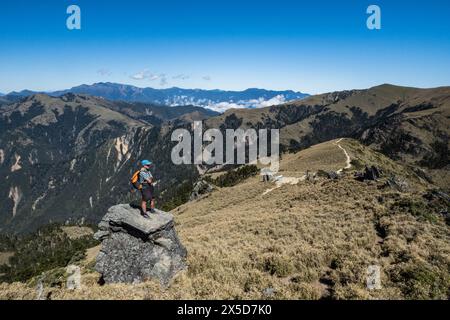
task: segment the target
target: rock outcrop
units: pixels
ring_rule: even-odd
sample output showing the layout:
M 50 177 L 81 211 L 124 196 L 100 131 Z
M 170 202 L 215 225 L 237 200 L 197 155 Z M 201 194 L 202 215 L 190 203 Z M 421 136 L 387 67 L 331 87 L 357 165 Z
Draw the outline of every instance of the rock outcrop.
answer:
M 215 187 L 204 180 L 200 180 L 195 183 L 195 184 L 189 200 L 192 201 L 196 200 L 213 191 Z
M 381 169 L 375 166 L 366 166 L 364 172 L 356 172 L 355 174 L 355 178 L 360 181 L 368 181 L 366 180 L 372 181 L 376 181 L 380 178 L 382 177 L 383 173 Z
M 392 175 L 391 177 L 387 178 L 385 185 L 385 186 L 400 192 L 409 192 L 410 190 L 410 186 L 407 180 L 403 178 L 402 178 Z
M 95 269 L 102 274 L 104 283 L 138 283 L 150 279 L 158 279 L 162 285 L 167 286 L 176 273 L 186 268 L 185 262 L 187 251 L 179 240 L 174 228 L 174 220 L 171 214 L 157 210 L 154 214 L 149 214 L 150 218 L 145 218 L 140 215 L 140 210 L 134 208 L 129 205 L 121 204 L 110 208 L 99 224 L 99 231 L 93 236 L 103 244 L 96 261 Z

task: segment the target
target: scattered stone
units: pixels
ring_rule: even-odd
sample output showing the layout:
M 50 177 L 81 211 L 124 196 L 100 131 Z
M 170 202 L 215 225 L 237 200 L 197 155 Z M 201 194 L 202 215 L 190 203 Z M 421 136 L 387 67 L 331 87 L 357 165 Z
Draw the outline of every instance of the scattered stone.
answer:
M 73 265 L 69 265 L 66 269 L 67 274 L 69 275 L 67 279 L 66 286 L 68 290 L 76 290 L 81 288 L 81 271 L 79 266 Z
M 313 182 L 317 180 L 316 179 L 317 174 L 315 172 L 311 172 L 308 170 L 307 169 L 305 180 L 309 182 Z
M 433 179 L 432 178 L 424 169 L 416 167 L 412 167 L 413 172 L 418 176 L 423 179 L 427 182 L 429 183 L 433 183 Z
M 192 192 L 190 196 L 190 201 L 192 201 L 198 199 L 203 196 L 213 191 L 214 189 L 214 187 L 210 184 L 207 182 L 203 180 L 200 180 L 195 183 L 195 184 Z
M 173 216 L 168 213 L 158 210 L 147 219 L 140 215 L 140 210 L 124 204 L 120 204 L 110 208 L 99 224 L 99 231 L 93 236 L 102 242 L 102 247 L 97 257 L 95 268 L 102 276 L 103 283 L 138 283 L 150 279 L 158 279 L 162 285 L 167 286 L 175 274 L 186 268 L 186 261 L 187 251 L 180 241 L 175 231 Z
M 273 181 L 274 177 L 274 174 L 272 170 L 269 169 L 271 168 L 262 168 L 260 174 L 262 177 L 262 181 L 265 182 L 269 182 Z
M 36 300 L 45 300 L 44 295 L 44 289 L 42 277 L 41 279 L 40 277 L 37 283 L 36 290 Z
M 332 180 L 336 180 L 339 179 L 339 174 L 337 172 L 331 171 L 329 172 L 327 172 L 327 178 Z
M 360 181 L 377 181 L 378 179 L 382 177 L 383 173 L 381 169 L 375 166 L 371 166 L 371 167 L 366 166 L 364 172 L 359 172 L 355 173 L 355 178 Z
M 385 184 L 386 187 L 389 187 L 400 192 L 408 192 L 410 189 L 409 183 L 405 180 L 407 179 L 402 179 L 398 177 L 394 176 L 390 176 L 392 177 L 388 178 Z
M 429 190 L 423 197 L 430 201 L 437 200 L 441 200 L 450 203 L 450 196 L 447 194 L 439 190 L 433 189 L 434 190 Z
M 266 288 L 262 291 L 264 297 L 269 298 L 274 296 L 276 292 L 274 288 L 270 287 Z

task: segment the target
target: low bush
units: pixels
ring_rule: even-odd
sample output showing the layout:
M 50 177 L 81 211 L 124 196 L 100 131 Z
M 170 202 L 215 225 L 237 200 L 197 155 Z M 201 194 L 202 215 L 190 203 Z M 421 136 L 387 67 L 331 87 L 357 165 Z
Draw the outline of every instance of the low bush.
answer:
M 406 264 L 398 268 L 396 268 L 390 272 L 390 279 L 399 286 L 406 298 L 411 299 L 448 299 L 448 289 L 450 286 L 450 279 L 449 274 L 431 266 L 419 263 L 413 264 Z
M 0 282 L 5 282 L 26 281 L 47 271 L 57 268 L 64 267 L 71 263 L 74 263 L 84 258 L 86 249 L 94 246 L 98 244 L 96 240 L 91 236 L 86 236 L 76 239 L 71 239 L 62 231 L 61 226 L 53 224 L 45 227 L 30 235 L 15 237 L 15 241 L 12 250 L 14 254 L 9 260 L 9 265 L 4 265 L 0 266 Z
M 233 186 L 246 179 L 259 173 L 259 170 L 256 165 L 247 165 L 237 168 L 239 169 L 229 171 L 226 173 L 214 179 L 211 179 L 208 181 L 220 187 L 229 187 Z
M 438 215 L 432 208 L 422 201 L 408 198 L 404 198 L 398 200 L 393 203 L 391 207 L 391 211 L 396 212 L 401 212 L 408 213 L 416 217 L 420 221 L 427 221 L 433 223 L 437 223 L 439 220 Z

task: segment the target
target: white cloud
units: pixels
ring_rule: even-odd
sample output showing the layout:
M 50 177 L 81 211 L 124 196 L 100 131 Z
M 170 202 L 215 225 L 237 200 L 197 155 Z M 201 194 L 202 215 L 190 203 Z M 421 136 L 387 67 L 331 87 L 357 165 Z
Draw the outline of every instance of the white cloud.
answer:
M 158 75 L 159 74 L 154 74 L 147 70 L 145 70 L 140 72 L 139 72 L 131 76 L 132 79 L 142 81 L 140 80 L 145 80 L 154 81 L 159 80 L 160 82 L 160 86 L 166 86 L 168 83 L 166 74 L 162 73 Z
M 211 102 L 207 105 L 205 107 L 218 112 L 224 112 L 229 109 L 234 108 L 262 108 L 282 104 L 286 102 L 286 98 L 282 95 L 278 95 L 268 100 L 266 100 L 263 98 L 247 100 L 241 100 L 237 102 L 227 102 L 211 103 Z
M 245 108 L 244 106 L 234 103 L 225 102 L 221 102 L 219 103 L 213 104 L 206 106 L 206 108 L 219 112 L 224 112 L 229 109 L 236 108 Z
M 131 75 L 131 78 L 135 80 L 143 80 L 147 78 L 148 78 L 149 74 L 148 75 L 148 71 L 143 71 L 139 72 L 133 75 Z
M 268 107 L 270 106 L 282 104 L 286 102 L 286 97 L 285 99 L 284 95 L 278 95 L 268 100 L 264 100 L 264 98 L 260 98 L 256 100 L 250 100 L 249 102 L 251 105 L 251 107 L 259 108 Z
M 206 75 L 201 78 L 206 81 L 211 81 L 211 77 L 208 75 Z

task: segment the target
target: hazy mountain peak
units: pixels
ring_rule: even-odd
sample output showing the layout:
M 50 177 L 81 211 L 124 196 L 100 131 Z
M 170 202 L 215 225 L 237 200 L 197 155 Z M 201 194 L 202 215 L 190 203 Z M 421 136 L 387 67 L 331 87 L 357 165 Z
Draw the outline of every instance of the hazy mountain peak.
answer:
M 52 96 L 61 96 L 69 93 L 90 95 L 104 98 L 113 101 L 118 100 L 130 102 L 138 102 L 156 104 L 169 106 L 192 105 L 198 106 L 221 112 L 233 108 L 257 108 L 280 104 L 291 101 L 301 99 L 309 95 L 300 92 L 296 92 L 292 90 L 279 91 L 256 88 L 251 88 L 241 91 L 231 91 L 215 89 L 211 90 L 198 89 L 186 89 L 175 87 L 162 89 L 146 88 L 141 88 L 130 85 L 108 82 L 100 82 L 90 85 L 84 84 L 63 90 L 46 93 Z M 29 90 L 25 90 L 18 92 L 12 92 L 8 95 L 16 97 L 23 97 L 33 95 L 37 93 Z

